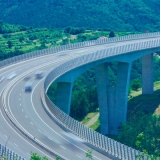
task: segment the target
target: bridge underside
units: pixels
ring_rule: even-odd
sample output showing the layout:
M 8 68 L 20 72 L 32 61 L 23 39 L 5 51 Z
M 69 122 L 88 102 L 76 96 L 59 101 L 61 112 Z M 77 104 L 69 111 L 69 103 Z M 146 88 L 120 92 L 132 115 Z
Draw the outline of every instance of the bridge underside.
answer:
M 69 114 L 70 112 L 70 106 L 72 90 L 73 83 L 76 78 L 83 73 L 92 67 L 95 67 L 96 75 L 97 89 L 99 106 L 100 110 L 100 130 L 103 135 L 110 134 L 118 134 L 120 125 L 125 122 L 126 122 L 127 108 L 128 91 L 129 85 L 131 68 L 132 62 L 138 58 L 142 57 L 142 90 L 143 94 L 153 94 L 153 54 L 146 53 L 145 51 L 140 54 L 131 53 L 129 58 L 125 55 L 114 59 L 113 57 L 107 59 L 92 63 L 82 66 L 70 71 L 62 76 L 55 81 L 58 82 L 58 87 L 56 99 L 56 105 L 66 113 Z M 108 61 L 118 61 L 117 77 L 116 86 L 109 86 Z

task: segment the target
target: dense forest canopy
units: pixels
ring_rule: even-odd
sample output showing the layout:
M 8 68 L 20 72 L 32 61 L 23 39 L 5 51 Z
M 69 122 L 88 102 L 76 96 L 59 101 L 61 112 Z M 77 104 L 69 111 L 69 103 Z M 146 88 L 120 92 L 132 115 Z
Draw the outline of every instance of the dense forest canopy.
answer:
M 39 27 L 45 27 L 52 28 L 50 27 L 63 28 L 69 26 L 75 27 L 96 28 L 100 28 L 109 30 L 122 31 L 141 31 L 143 32 L 147 30 L 152 31 L 158 31 L 160 28 L 160 18 L 159 16 L 160 12 L 159 7 L 160 9 L 160 4 L 159 0 L 154 0 L 150 1 L 146 0 L 103 0 L 99 1 L 95 0 L 78 0 L 80 1 L 74 0 L 15 0 L 9 1 L 0 0 L 0 13 L 1 11 L 0 17 L 3 21 L 15 24 L 19 24 L 28 26 Z

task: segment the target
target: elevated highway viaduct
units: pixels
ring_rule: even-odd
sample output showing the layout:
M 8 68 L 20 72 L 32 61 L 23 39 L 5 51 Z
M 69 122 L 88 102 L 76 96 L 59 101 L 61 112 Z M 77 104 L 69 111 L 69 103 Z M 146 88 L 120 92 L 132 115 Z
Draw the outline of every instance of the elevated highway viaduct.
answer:
M 57 49 L 53 55 L 51 50 L 43 51 L 38 51 L 35 53 L 30 54 L 30 56 L 25 55 L 11 59 L 0 64 L 2 68 L 0 71 L 1 76 L 5 77 L 0 86 L 1 90 L 1 111 L 0 122 L 1 120 L 0 131 L 1 143 L 5 144 L 8 138 L 10 138 L 6 146 L 24 157 L 25 159 L 29 159 L 31 150 L 41 155 L 45 155 L 51 159 L 56 158 L 52 153 L 58 155 L 64 159 L 85 159 L 85 153 L 89 147 L 85 145 L 90 142 L 93 146 L 96 143 L 102 147 L 98 147 L 107 153 L 106 156 L 95 149 L 93 152 L 93 157 L 100 160 L 107 159 L 124 159 L 124 157 L 131 157 L 135 154 L 126 155 L 129 151 L 124 146 L 124 151 L 121 149 L 112 149 L 118 142 L 111 143 L 111 149 L 104 149 L 108 144 L 101 143 L 98 139 L 91 141 L 92 136 L 87 135 L 91 131 L 83 133 L 77 130 L 75 132 L 68 127 L 68 130 L 73 131 L 74 134 L 78 133 L 86 134 L 86 136 L 80 138 L 65 131 L 55 121 L 61 122 L 56 117 L 54 121 L 52 120 L 51 115 L 54 117 L 54 113 L 48 114 L 44 108 L 44 102 L 42 105 L 41 100 L 42 92 L 46 93 L 49 86 L 52 82 L 58 82 L 58 90 L 56 98 L 56 105 L 67 115 L 69 115 L 70 109 L 70 103 L 73 83 L 76 78 L 84 72 L 93 67 L 95 67 L 100 111 L 101 131 L 102 134 L 117 134 L 118 132 L 117 128 L 121 123 L 126 121 L 128 86 L 132 62 L 137 59 L 142 57 L 143 61 L 142 65 L 142 85 L 144 95 L 153 93 L 153 53 L 160 50 L 160 33 L 153 34 L 155 35 L 137 37 L 137 38 L 118 41 L 96 45 L 88 45 L 71 48 L 64 47 L 61 51 Z M 112 62 L 114 61 L 118 62 L 118 70 L 116 86 L 114 87 L 109 87 L 108 62 Z M 32 93 L 27 93 L 23 90 L 26 83 L 23 79 L 27 76 L 30 76 L 33 87 Z M 45 77 L 39 80 L 35 79 L 34 74 L 37 70 L 41 70 L 45 72 Z M 17 76 L 10 80 L 6 79 L 14 71 Z M 39 52 L 45 52 L 40 56 L 38 56 Z M 136 155 L 139 152 L 134 151 Z M 69 120 L 68 124 L 73 121 Z

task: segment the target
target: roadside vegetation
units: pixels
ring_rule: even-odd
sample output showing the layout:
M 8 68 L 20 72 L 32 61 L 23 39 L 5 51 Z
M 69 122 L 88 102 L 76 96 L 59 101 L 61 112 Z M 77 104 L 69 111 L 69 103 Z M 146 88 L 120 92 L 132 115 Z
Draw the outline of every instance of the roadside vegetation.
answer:
M 46 48 L 53 47 L 59 45 L 64 45 L 70 43 L 80 42 L 90 40 L 98 39 L 98 38 L 103 36 L 107 38 L 112 36 L 119 36 L 131 34 L 133 32 L 115 32 L 111 31 L 95 30 L 87 30 L 83 28 L 65 27 L 67 28 L 61 29 L 57 29 L 53 28 L 49 29 L 45 28 L 35 28 L 18 25 L 12 25 L 5 23 L 2 21 L 0 21 L 0 60 L 15 56 L 29 52 Z

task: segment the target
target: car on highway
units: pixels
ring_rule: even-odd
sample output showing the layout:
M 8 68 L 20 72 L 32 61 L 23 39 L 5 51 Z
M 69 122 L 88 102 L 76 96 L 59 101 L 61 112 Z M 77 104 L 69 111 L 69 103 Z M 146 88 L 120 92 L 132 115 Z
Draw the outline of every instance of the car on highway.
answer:
M 2 76 L 0 76 L 0 81 L 1 83 L 4 79 L 4 77 Z
M 35 78 L 38 79 L 39 79 L 43 78 L 44 74 L 44 72 L 42 71 L 37 71 L 35 74 Z
M 8 75 L 7 79 L 10 80 L 14 78 L 15 76 L 16 78 L 16 72 L 12 72 L 12 73 Z
M 25 92 L 31 92 L 32 90 L 32 82 L 27 82 L 25 85 Z
M 29 76 L 24 77 L 24 81 L 29 81 L 27 80 L 31 79 L 31 76 L 27 75 Z

